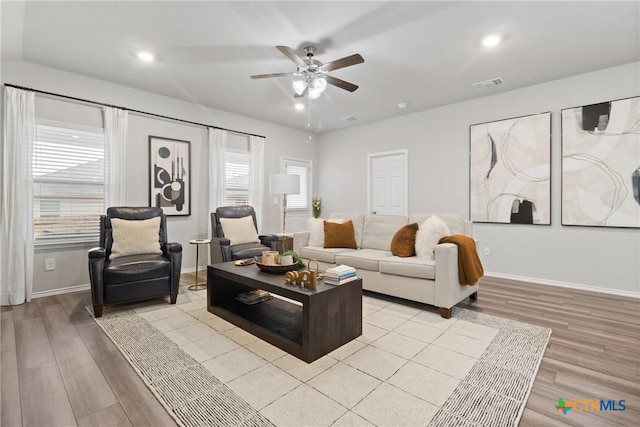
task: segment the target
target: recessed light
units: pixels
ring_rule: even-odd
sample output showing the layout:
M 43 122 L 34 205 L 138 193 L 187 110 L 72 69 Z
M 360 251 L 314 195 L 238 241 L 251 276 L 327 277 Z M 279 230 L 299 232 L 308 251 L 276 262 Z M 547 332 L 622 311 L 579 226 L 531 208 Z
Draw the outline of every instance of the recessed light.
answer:
M 304 110 L 305 107 L 304 104 L 300 103 L 296 103 L 294 106 L 295 109 L 299 111 Z
M 399 109 L 403 109 L 407 107 L 408 105 L 408 103 L 404 102 L 400 102 L 402 103 L 398 103 L 397 105 Z
M 72 138 L 77 139 L 81 138 L 77 135 L 72 135 Z
M 501 42 L 501 36 L 497 34 L 491 34 L 493 35 L 489 35 L 482 39 L 482 45 L 489 48 L 489 47 L 493 47 L 497 45 Z
M 155 60 L 155 56 L 152 53 L 144 51 L 142 51 L 137 53 L 137 57 L 142 61 L 146 62 L 150 62 Z

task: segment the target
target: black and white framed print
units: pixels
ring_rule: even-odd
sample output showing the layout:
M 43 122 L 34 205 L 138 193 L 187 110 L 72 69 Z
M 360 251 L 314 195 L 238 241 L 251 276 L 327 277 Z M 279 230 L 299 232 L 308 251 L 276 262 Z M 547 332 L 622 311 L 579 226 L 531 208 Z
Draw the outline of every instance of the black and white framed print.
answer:
M 474 222 L 551 225 L 551 112 L 494 121 L 470 126 L 470 219 Z
M 149 206 L 162 208 L 164 213 L 169 216 L 190 216 L 191 202 L 190 142 L 186 141 L 153 136 L 149 136 Z
M 577 107 L 562 110 L 562 224 L 583 226 L 640 228 L 640 96 Z

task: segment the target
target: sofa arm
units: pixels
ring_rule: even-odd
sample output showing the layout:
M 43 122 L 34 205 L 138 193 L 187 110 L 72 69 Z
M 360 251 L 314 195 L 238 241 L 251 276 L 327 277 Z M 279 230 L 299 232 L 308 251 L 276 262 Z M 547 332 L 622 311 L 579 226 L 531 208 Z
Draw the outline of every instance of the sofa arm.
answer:
M 211 239 L 210 248 L 210 260 L 211 264 L 226 262 L 232 260 L 231 252 L 230 247 L 230 240 L 227 238 L 222 237 L 222 238 L 215 237 Z
M 451 308 L 462 300 L 478 290 L 478 284 L 473 286 L 460 284 L 459 277 L 458 246 L 451 243 L 436 244 L 435 251 L 435 267 L 436 271 L 434 299 L 434 305 L 438 307 L 447 308 Z
M 308 246 L 308 244 L 310 233 L 309 231 L 305 231 L 301 232 L 294 232 L 293 239 L 293 251 L 299 254 L 301 248 Z
M 279 237 L 278 236 L 273 234 L 268 234 L 270 235 L 260 235 L 259 238 L 260 241 L 263 245 L 268 247 L 272 250 L 278 250 Z
M 93 305 L 100 305 L 104 304 L 104 284 L 103 277 L 104 266 L 106 259 L 106 249 L 102 247 L 96 247 L 89 250 L 88 255 L 88 260 L 89 276 L 91 287 Z

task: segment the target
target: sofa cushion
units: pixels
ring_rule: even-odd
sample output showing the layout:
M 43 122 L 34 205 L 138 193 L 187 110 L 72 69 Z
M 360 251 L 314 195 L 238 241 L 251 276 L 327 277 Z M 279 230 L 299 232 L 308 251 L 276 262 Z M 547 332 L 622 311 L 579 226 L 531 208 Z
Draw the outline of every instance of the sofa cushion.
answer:
M 432 216 L 436 216 L 444 221 L 450 231 L 450 234 L 460 234 L 465 235 L 465 221 L 461 215 L 453 214 L 444 214 L 436 213 L 434 214 L 414 214 L 409 216 L 409 223 L 415 222 L 419 224 L 423 224 L 425 220 Z
M 309 239 L 308 244 L 309 246 L 322 247 L 324 246 L 324 223 L 325 219 L 320 218 L 316 218 L 310 217 L 307 221 L 307 228 L 309 232 Z M 343 223 L 347 220 L 343 218 L 333 218 L 325 220 L 338 223 Z
M 131 282 L 134 277 L 136 281 L 140 281 L 165 277 L 169 277 L 171 273 L 171 264 L 168 258 L 157 254 L 140 254 L 120 257 L 105 262 L 104 275 L 104 282 L 108 284 L 113 284 L 127 282 Z
M 362 249 L 354 251 L 339 253 L 335 255 L 335 264 L 344 264 L 358 269 L 359 268 L 372 271 L 379 271 L 379 262 L 392 256 L 391 252 L 387 251 L 372 249 Z
M 350 252 L 355 251 L 354 249 L 336 248 L 330 248 L 314 247 L 308 246 L 306 247 L 300 248 L 300 256 L 303 258 L 312 259 L 316 259 L 317 261 L 329 263 L 335 263 L 335 258 L 337 254 L 342 253 L 346 253 Z
M 384 273 L 412 277 L 435 280 L 435 261 L 422 259 L 415 257 L 408 257 L 406 258 L 394 256 L 379 261 L 379 272 Z
M 324 221 L 324 248 L 344 248 L 357 249 L 357 245 L 355 239 L 353 224 L 351 220 L 349 220 L 344 223 L 336 223 L 329 221 Z
M 415 237 L 419 227 L 417 223 L 411 223 L 413 224 L 408 224 L 399 229 L 393 236 L 390 246 L 391 251 L 394 256 L 405 257 L 410 257 L 415 255 Z
M 260 240 L 258 236 L 252 216 L 249 215 L 241 218 L 220 218 L 220 224 L 221 224 L 224 236 L 230 240 L 230 245 L 234 245 L 248 243 L 260 243 Z
M 389 251 L 392 238 L 396 231 L 408 223 L 406 216 L 392 215 L 376 215 L 372 214 L 365 216 L 364 220 L 362 240 L 362 248 L 369 249 L 376 249 L 385 251 Z
M 356 243 L 358 247 L 362 247 L 362 233 L 363 223 L 365 215 L 363 213 L 355 212 L 335 212 L 330 215 L 330 220 L 343 219 L 342 223 L 347 220 L 351 220 L 353 224 Z
M 158 255 L 162 254 L 159 241 L 160 217 L 156 217 L 144 220 L 128 220 L 116 218 L 111 218 L 113 242 L 109 259 L 113 260 L 120 257 L 145 254 L 153 254 Z
M 430 217 L 423 223 L 419 226 L 419 230 L 416 234 L 415 247 L 417 257 L 430 260 L 434 260 L 434 250 L 440 239 L 445 236 L 450 235 L 450 231 L 445 223 L 436 215 Z

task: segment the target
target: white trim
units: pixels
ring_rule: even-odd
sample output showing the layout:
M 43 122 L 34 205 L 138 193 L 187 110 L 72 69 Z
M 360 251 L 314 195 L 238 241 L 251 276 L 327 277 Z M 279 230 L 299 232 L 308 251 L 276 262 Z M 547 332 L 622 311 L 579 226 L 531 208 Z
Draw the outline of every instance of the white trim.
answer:
M 35 292 L 32 293 L 32 299 L 53 296 L 63 294 L 83 291 L 88 290 L 91 288 L 90 284 L 82 284 L 84 285 L 79 285 L 67 287 Z
M 43 291 L 33 292 L 32 299 L 53 296 L 63 294 L 83 291 L 92 289 L 90 284 L 79 285 L 66 287 Z M 0 298 L 0 305 L 5 306 L 9 306 L 8 297 L 9 296 L 3 295 Z M 181 269 L 181 273 L 195 273 L 195 267 Z M 204 269 L 200 269 L 201 272 Z
M 640 292 L 626 291 L 592 286 L 545 279 L 522 276 L 485 271 L 484 277 L 489 277 L 527 282 L 549 286 L 553 286 L 579 290 L 602 293 L 626 297 L 636 298 L 640 298 Z
M 403 160 L 404 178 L 404 198 L 403 215 L 408 216 L 409 209 L 408 204 L 408 182 L 408 148 L 397 150 L 367 154 L 367 214 L 372 213 L 372 199 L 371 194 L 372 190 L 371 177 L 371 164 L 374 157 L 383 157 L 393 155 L 402 155 Z

